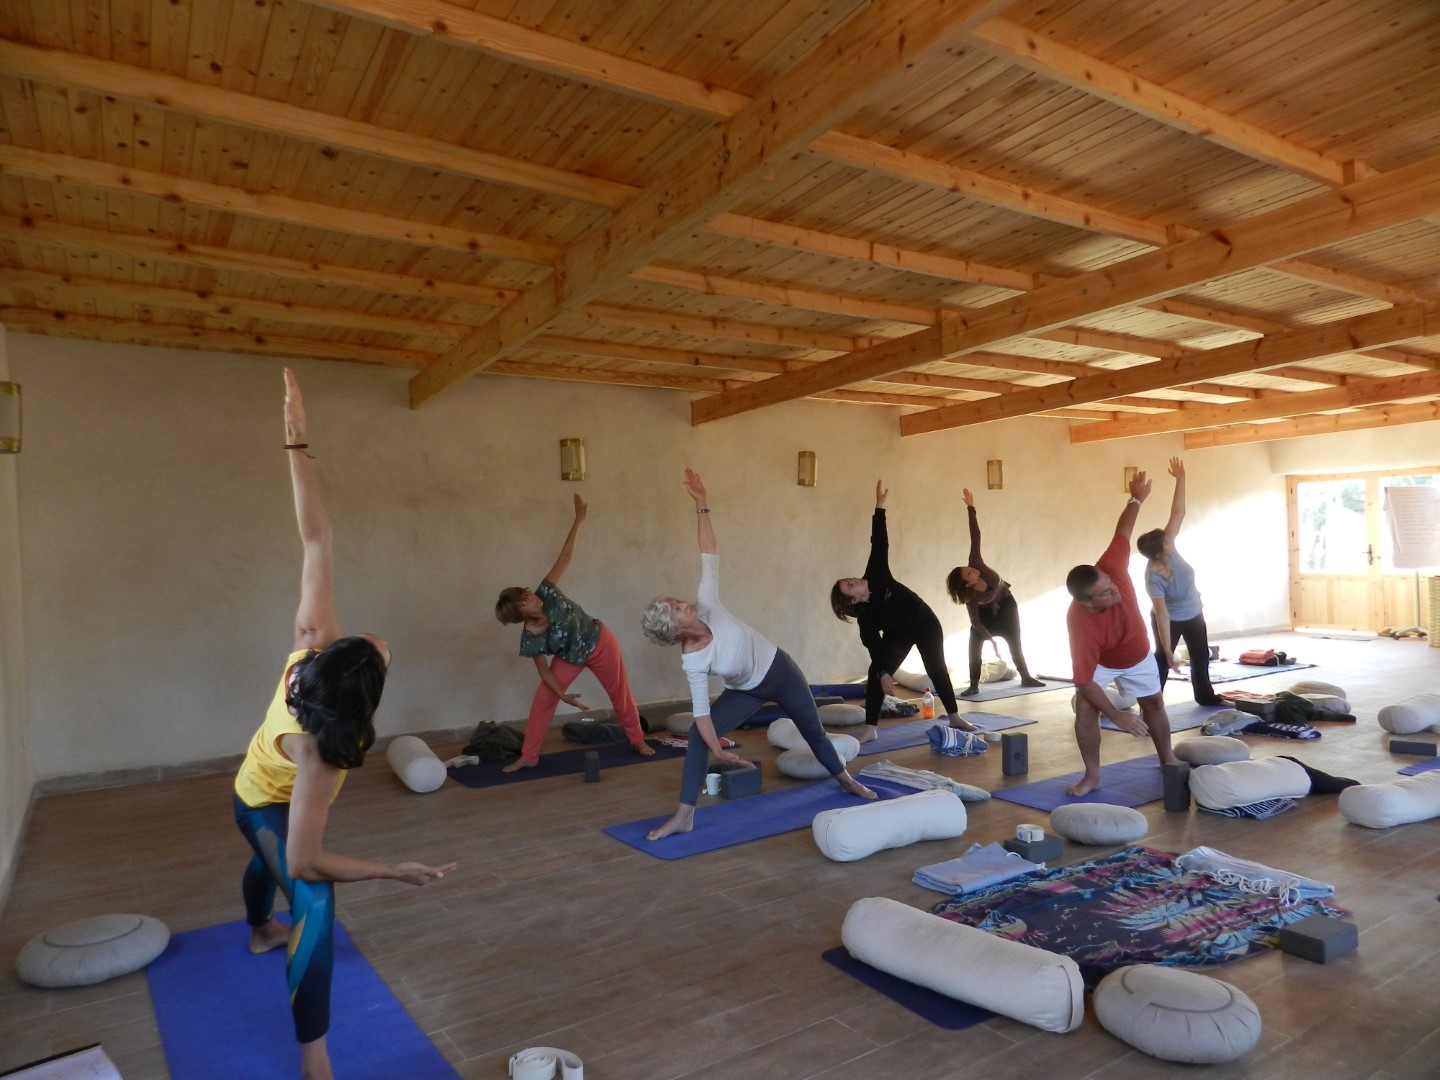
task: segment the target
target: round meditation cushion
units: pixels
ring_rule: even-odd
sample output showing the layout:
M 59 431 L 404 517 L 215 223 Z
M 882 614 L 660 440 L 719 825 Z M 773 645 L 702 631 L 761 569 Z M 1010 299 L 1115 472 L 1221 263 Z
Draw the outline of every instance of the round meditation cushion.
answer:
M 1347 699 L 1346 691 L 1336 685 L 1317 680 L 1300 680 L 1288 688 L 1289 692 L 1299 695 L 1316 695 Z
M 1440 725 L 1440 694 L 1422 693 L 1406 699 L 1399 703 L 1382 707 L 1378 712 L 1377 721 L 1382 728 L 1394 734 L 1412 734 Z
M 1190 773 L 1190 790 L 1198 805 L 1211 809 L 1228 809 L 1273 799 L 1305 797 L 1311 790 L 1310 776 L 1300 764 L 1280 757 L 1234 761 L 1218 764 L 1194 766 Z
M 1003 660 L 986 661 L 982 664 L 980 680 L 983 683 L 1001 682 L 1015 678 L 1017 673 Z
M 1102 803 L 1073 803 L 1060 806 L 1051 812 L 1051 826 L 1057 834 L 1078 843 L 1095 846 L 1105 846 L 1129 843 L 1145 836 L 1148 831 L 1148 822 L 1144 814 L 1134 808 Z
M 1349 714 L 1351 710 L 1348 701 L 1341 696 L 1313 693 L 1307 693 L 1299 695 L 1323 711 L 1345 714 Z
M 770 744 L 785 750 L 793 750 L 808 746 L 792 718 L 782 717 L 770 723 L 766 728 L 766 736 Z
M 842 942 L 852 957 L 885 972 L 950 997 L 1052 1032 L 1071 1032 L 1081 1025 L 1084 1015 L 1084 985 L 1075 960 L 932 915 L 889 898 L 869 896 L 852 904 L 842 924 Z
M 776 758 L 777 769 L 784 775 L 794 778 L 812 780 L 826 778 L 831 774 L 816 757 L 808 745 L 802 742 L 799 747 L 785 751 Z M 827 737 L 836 751 L 842 763 L 848 763 L 859 753 L 860 742 L 851 735 L 827 733 Z
M 818 712 L 822 725 L 829 727 L 849 727 L 865 724 L 865 711 L 863 707 L 847 703 L 832 703 L 819 706 Z
M 695 720 L 693 712 L 678 712 L 667 716 L 664 722 L 665 728 L 673 734 L 687 735 Z
M 890 800 L 868 801 L 820 812 L 812 821 L 812 833 L 819 849 L 831 860 L 842 862 L 859 860 L 884 849 L 902 847 L 923 840 L 955 838 L 963 834 L 967 825 L 967 812 L 961 799 L 951 791 L 934 789 Z
M 141 969 L 162 953 L 169 942 L 170 934 L 165 924 L 149 916 L 126 914 L 110 914 L 79 920 L 47 930 L 29 941 L 16 957 L 16 974 L 23 981 L 33 986 L 51 988 L 90 985 Z
M 1253 1049 L 1261 1038 L 1262 1024 L 1258 1009 L 1247 995 L 1228 983 L 1195 972 L 1155 965 L 1138 965 L 1118 969 L 1103 978 L 1094 991 L 1092 1000 L 1097 1019 L 1108 1032 L 1135 1048 L 1162 1060 L 1199 1064 L 1213 1064 L 1234 1061 Z
M 1209 737 L 1185 739 L 1176 744 L 1173 749 L 1174 755 L 1179 759 L 1193 766 L 1220 764 L 1233 761 L 1248 760 L 1251 755 L 1250 747 L 1241 740 L 1224 736 L 1209 736 Z
M 393 739 L 386 749 L 387 760 L 398 777 L 409 789 L 418 793 L 427 793 L 436 790 L 444 784 L 447 777 L 447 770 L 442 762 L 422 739 L 412 735 L 401 735 Z
M 1341 814 L 1347 821 L 1364 827 L 1378 829 L 1440 817 L 1440 771 L 1430 771 L 1383 784 L 1363 784 L 1346 788 L 1340 792 L 1338 807 Z

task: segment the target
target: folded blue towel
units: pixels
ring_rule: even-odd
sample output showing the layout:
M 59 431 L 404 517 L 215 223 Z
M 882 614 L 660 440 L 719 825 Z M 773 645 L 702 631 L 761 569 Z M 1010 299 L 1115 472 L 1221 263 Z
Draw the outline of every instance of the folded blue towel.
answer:
M 948 861 L 920 868 L 912 879 L 915 884 L 950 895 L 970 893 L 1043 868 L 1045 864 L 1028 861 L 1017 853 L 1006 850 L 998 842 L 982 846 L 976 842 L 964 855 Z
M 982 733 L 968 731 L 952 727 L 947 724 L 938 724 L 928 729 L 927 735 L 932 751 L 953 756 L 971 756 L 985 753 L 988 749 L 988 743 Z

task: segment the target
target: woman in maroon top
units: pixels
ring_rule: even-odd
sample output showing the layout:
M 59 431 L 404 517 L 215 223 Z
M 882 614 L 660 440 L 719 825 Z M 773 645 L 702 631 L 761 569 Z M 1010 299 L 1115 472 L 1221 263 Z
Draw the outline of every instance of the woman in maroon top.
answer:
M 971 625 L 969 641 L 969 686 L 960 696 L 972 696 L 978 693 L 983 642 L 989 640 L 999 658 L 999 651 L 994 639 L 997 635 L 1007 641 L 1015 667 L 1021 676 L 1021 686 L 1037 687 L 1045 684 L 1031 675 L 1021 645 L 1018 607 L 1008 584 L 981 557 L 981 533 L 971 491 L 967 488 L 961 490 L 968 513 L 971 547 L 966 565 L 955 567 L 947 577 L 947 588 L 953 600 L 967 608 Z

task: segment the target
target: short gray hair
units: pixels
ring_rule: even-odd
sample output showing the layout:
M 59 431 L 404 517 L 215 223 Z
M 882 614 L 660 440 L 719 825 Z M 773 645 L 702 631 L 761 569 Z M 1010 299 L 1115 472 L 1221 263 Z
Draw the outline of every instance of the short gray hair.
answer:
M 681 638 L 680 630 L 674 619 L 667 597 L 658 597 L 642 612 L 641 623 L 642 631 L 648 639 L 659 645 L 667 646 L 677 644 Z

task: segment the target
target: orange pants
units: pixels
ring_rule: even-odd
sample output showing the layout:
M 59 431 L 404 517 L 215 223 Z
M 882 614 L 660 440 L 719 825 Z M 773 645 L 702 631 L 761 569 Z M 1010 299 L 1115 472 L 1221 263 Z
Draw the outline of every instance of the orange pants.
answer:
M 578 665 L 557 656 L 550 662 L 550 671 L 563 690 L 568 689 L 581 672 L 587 668 L 594 673 L 611 701 L 616 715 L 632 746 L 640 747 L 644 740 L 638 711 L 630 689 L 619 644 L 607 627 L 602 622 L 596 647 L 583 665 Z M 520 760 L 529 765 L 537 764 L 545 736 L 553 720 L 560 697 L 543 681 L 536 690 L 528 716 Z

